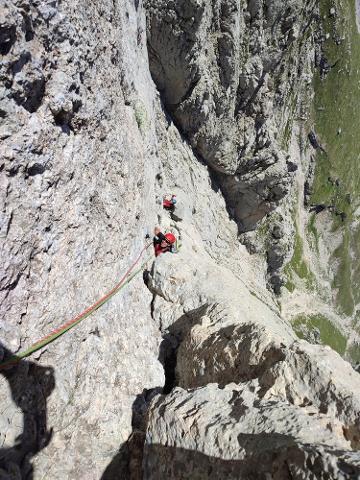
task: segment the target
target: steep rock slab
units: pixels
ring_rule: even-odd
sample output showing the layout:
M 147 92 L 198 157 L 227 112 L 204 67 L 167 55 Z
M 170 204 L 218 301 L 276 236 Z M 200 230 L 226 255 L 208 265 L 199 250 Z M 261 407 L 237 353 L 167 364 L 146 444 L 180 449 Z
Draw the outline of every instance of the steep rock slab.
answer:
M 0 334 L 4 347 L 0 355 L 18 352 L 77 314 L 112 288 L 143 247 L 146 222 L 155 223 L 153 182 L 155 166 L 151 134 L 146 129 L 154 93 L 148 68 L 145 41 L 145 20 L 139 2 L 122 1 L 91 1 L 1 1 L 0 26 L 1 65 L 0 150 L 0 238 Z M 132 285 L 77 328 L 37 355 L 39 366 L 27 360 L 8 375 L 1 374 L 0 468 L 7 479 L 11 471 L 15 479 L 28 478 L 32 469 L 34 478 L 97 480 L 132 430 L 132 404 L 141 391 L 164 385 L 163 368 L 157 360 L 160 338 L 150 315 L 150 298 L 139 276 Z M 32 456 L 39 452 L 33 463 Z
M 163 255 L 155 261 L 151 274 L 149 287 L 155 296 L 153 303 L 153 316 L 163 331 L 173 326 L 182 315 L 187 315 L 206 306 L 220 305 L 214 315 L 214 320 L 225 326 L 232 324 L 238 325 L 250 323 L 267 328 L 269 333 L 288 343 L 294 340 L 295 336 L 289 324 L 281 318 L 273 305 L 268 305 L 257 298 L 256 293 L 251 291 L 228 269 L 217 264 L 204 250 L 201 239 L 195 230 L 189 229 L 185 226 L 179 227 L 180 233 L 184 227 L 183 242 L 179 253 L 175 255 Z
M 160 208 L 158 212 L 160 225 L 173 228 L 178 232 L 179 241 L 182 245 L 184 239 L 195 238 L 194 244 L 188 255 L 202 249 L 218 264 L 230 270 L 238 279 L 267 303 L 276 305 L 272 296 L 266 287 L 266 260 L 260 255 L 250 255 L 245 247 L 238 240 L 238 229 L 234 220 L 230 218 L 223 195 L 214 181 L 213 176 L 209 168 L 196 157 L 191 147 L 181 135 L 173 123 L 163 113 L 158 103 L 156 107 L 156 136 L 158 140 L 158 153 L 161 164 L 157 179 L 157 193 L 161 199 L 164 192 L 171 192 L 176 193 L 178 200 L 174 214 L 170 216 Z

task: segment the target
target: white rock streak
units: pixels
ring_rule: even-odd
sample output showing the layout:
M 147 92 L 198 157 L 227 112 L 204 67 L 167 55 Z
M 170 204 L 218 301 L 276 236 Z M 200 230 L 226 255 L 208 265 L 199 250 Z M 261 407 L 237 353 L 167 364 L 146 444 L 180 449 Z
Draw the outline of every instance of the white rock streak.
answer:
M 355 0 L 356 19 L 356 21 L 359 35 L 360 33 L 360 0 Z

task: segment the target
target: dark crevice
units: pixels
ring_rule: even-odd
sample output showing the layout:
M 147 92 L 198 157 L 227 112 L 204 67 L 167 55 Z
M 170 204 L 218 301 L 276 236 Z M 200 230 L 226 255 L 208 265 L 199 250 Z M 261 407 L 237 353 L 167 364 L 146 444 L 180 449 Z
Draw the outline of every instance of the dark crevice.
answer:
M 244 99 L 240 92 L 237 93 L 237 97 L 239 98 L 238 104 L 235 107 L 235 111 L 234 116 L 236 117 L 241 112 L 239 111 L 244 111 L 248 113 L 250 107 L 254 101 L 258 93 L 264 84 L 265 80 L 265 77 L 267 72 L 264 71 L 260 79 L 259 80 L 257 85 L 250 97 Z
M 62 127 L 66 125 L 66 126 L 70 126 L 68 125 L 71 119 L 71 114 L 62 110 L 61 111 L 55 114 L 54 115 L 54 120 L 56 125 Z
M 29 113 L 33 113 L 37 111 L 41 105 L 45 92 L 45 80 L 43 76 L 42 76 L 29 83 L 24 83 L 23 90 L 13 95 L 13 97 L 16 103 L 26 109 Z
M 149 407 L 153 398 L 162 391 L 160 387 L 151 389 L 144 389 L 142 393 L 137 395 L 132 405 L 132 431 L 127 441 L 120 445 L 119 450 L 105 470 L 100 480 L 137 480 L 143 478 L 143 457 L 146 431 L 148 420 L 148 415 Z
M 156 295 L 154 294 L 151 301 L 150 306 L 150 314 L 152 319 L 154 320 L 154 315 L 155 305 Z
M 82 103 L 81 99 L 72 100 L 72 107 L 71 111 L 60 110 L 59 112 L 53 114 L 54 120 L 56 125 L 60 127 L 65 134 L 70 134 L 70 132 L 75 130 L 74 126 L 75 126 L 74 118 L 75 114 L 79 112 L 80 108 L 82 107 Z M 75 84 L 70 91 L 78 92 L 78 88 Z M 79 121 L 78 124 L 77 126 L 80 126 Z
M 16 38 L 16 30 L 15 26 L 3 26 L 1 27 L 0 28 L 0 54 L 2 55 L 6 55 L 10 52 L 11 48 L 15 42 Z
M 166 395 L 170 393 L 176 386 L 176 372 L 177 352 L 179 345 L 179 339 L 175 336 L 169 333 L 163 336 L 163 340 L 160 346 L 159 360 L 163 366 L 164 370 L 165 378 L 165 382 L 162 393 Z
M 21 14 L 23 18 L 24 24 L 23 24 L 25 32 L 25 41 L 28 42 L 34 39 L 34 31 L 31 17 L 24 12 L 26 11 L 20 11 Z
M 9 169 L 7 171 L 7 175 L 10 177 L 14 177 L 18 173 L 20 169 L 20 165 L 17 165 L 13 166 Z
M 15 279 L 11 283 L 0 289 L 0 291 L 7 291 L 8 293 L 16 288 L 24 272 L 24 270 L 23 270 L 19 272 L 18 273 Z
M 171 109 L 173 110 L 175 109 L 184 102 L 190 98 L 194 90 L 198 84 L 200 80 L 200 77 L 197 77 L 191 82 L 187 91 L 177 104 L 173 105 L 171 105 Z
M 31 61 L 31 56 L 30 52 L 21 52 L 20 56 L 18 60 L 12 64 L 12 71 L 13 75 L 17 74 L 17 73 L 21 72 L 24 66 Z
M 26 172 L 26 176 L 29 177 L 38 175 L 44 173 L 46 169 L 46 166 L 38 163 L 36 163 L 31 166 L 32 167 L 27 168 Z
M 13 219 L 13 212 L 11 212 L 10 215 L 9 219 L 7 224 L 6 235 L 7 236 L 9 232 Z
M 209 307 L 206 303 L 205 305 L 183 315 L 172 324 L 163 334 L 163 340 L 160 346 L 159 355 L 159 360 L 163 366 L 165 377 L 165 383 L 162 394 L 168 394 L 178 385 L 178 381 L 176 373 L 177 358 L 178 350 L 183 340 L 187 335 L 193 326 L 198 323 L 205 314 Z

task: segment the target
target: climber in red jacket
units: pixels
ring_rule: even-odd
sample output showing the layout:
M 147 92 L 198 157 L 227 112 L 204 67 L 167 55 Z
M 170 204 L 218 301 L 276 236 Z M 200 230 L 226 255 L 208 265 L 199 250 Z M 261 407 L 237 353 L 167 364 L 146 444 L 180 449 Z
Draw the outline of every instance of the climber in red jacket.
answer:
M 156 257 L 163 253 L 169 252 L 173 252 L 175 247 L 176 239 L 175 235 L 171 233 L 167 233 L 164 235 L 161 231 L 159 227 L 156 227 L 154 231 L 155 236 L 153 240 L 154 248 Z
M 173 195 L 166 194 L 163 198 L 163 209 L 173 212 L 177 201 L 176 199 L 176 195 L 172 194 Z

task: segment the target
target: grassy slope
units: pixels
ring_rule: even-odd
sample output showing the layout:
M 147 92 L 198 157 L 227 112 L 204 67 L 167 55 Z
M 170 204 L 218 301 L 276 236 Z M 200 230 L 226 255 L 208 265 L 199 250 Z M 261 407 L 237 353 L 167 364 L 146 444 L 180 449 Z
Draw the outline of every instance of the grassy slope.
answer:
M 346 338 L 325 316 L 317 314 L 319 315 L 301 316 L 303 315 L 298 316 L 294 319 L 292 324 L 295 332 L 301 338 L 305 338 L 303 328 L 304 326 L 307 330 L 318 329 L 320 333 L 320 338 L 322 343 L 328 345 L 341 355 L 345 353 L 347 343 Z
M 319 73 L 315 74 L 314 87 L 315 91 L 314 116 L 315 129 L 321 143 L 325 147 L 326 153 L 318 153 L 316 172 L 311 203 L 333 205 L 334 209 L 332 224 L 333 231 L 341 231 L 343 241 L 340 247 L 333 252 L 332 263 L 336 272 L 333 287 L 336 292 L 336 307 L 340 313 L 354 318 L 354 328 L 360 331 L 360 307 L 358 313 L 356 306 L 360 301 L 360 227 L 354 228 L 354 214 L 360 203 L 360 36 L 356 28 L 354 0 L 319 0 L 325 33 L 328 37 L 323 47 L 329 64 L 335 65 L 325 79 L 321 79 Z M 293 319 L 294 329 L 301 338 L 305 328 L 309 330 L 315 328 L 319 330 L 322 343 L 329 345 L 343 355 L 346 349 L 346 338 L 330 321 L 321 315 L 301 315 Z M 294 256 L 285 270 L 288 278 L 287 288 L 292 291 L 296 288 L 293 281 L 294 275 L 303 281 L 306 288 L 311 291 L 316 290 L 316 281 L 303 255 L 303 242 L 297 227 Z M 316 228 L 316 215 L 312 214 L 307 226 L 307 239 L 312 250 L 319 255 L 318 243 L 321 233 Z M 360 345 L 348 345 L 347 355 L 355 361 L 360 361 Z M 332 7 L 336 7 L 336 16 L 329 15 Z
M 316 131 L 327 153 L 318 155 L 316 172 L 312 202 L 334 205 L 337 213 L 333 215 L 333 230 L 342 229 L 343 243 L 334 253 L 334 263 L 339 264 L 333 286 L 337 291 L 337 306 L 341 313 L 352 316 L 356 305 L 360 300 L 359 284 L 360 280 L 360 261 L 359 254 L 360 229 L 351 228 L 355 209 L 359 206 L 360 174 L 360 39 L 355 20 L 354 0 L 343 0 L 340 7 L 338 2 L 323 0 L 321 4 L 321 12 L 324 19 L 325 32 L 331 36 L 325 43 L 325 54 L 330 64 L 338 63 L 322 81 L 317 73 L 315 80 L 315 100 L 314 111 Z M 330 8 L 336 4 L 337 13 L 336 18 L 329 16 Z M 342 40 L 338 46 L 334 40 L 334 32 Z M 344 212 L 347 217 L 342 221 L 339 212 Z

